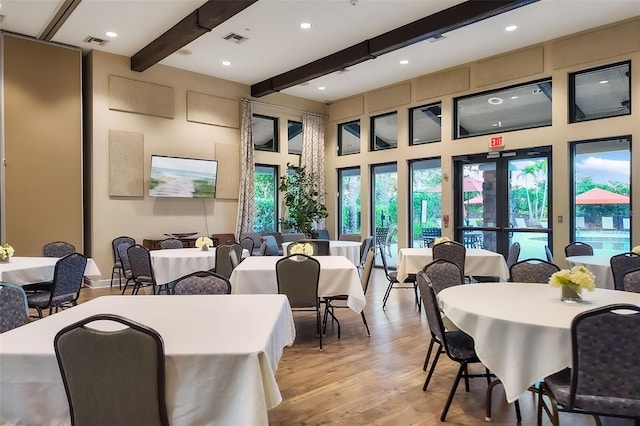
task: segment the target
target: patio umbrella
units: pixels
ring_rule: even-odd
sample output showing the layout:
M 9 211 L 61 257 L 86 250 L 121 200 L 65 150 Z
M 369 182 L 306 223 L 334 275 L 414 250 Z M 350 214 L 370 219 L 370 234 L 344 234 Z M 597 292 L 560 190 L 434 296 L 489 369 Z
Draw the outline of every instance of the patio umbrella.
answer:
M 470 200 L 466 200 L 466 204 L 483 204 L 483 199 L 482 195 L 478 195 L 474 197 L 469 199 Z
M 599 188 L 594 188 L 576 196 L 576 204 L 629 204 L 629 197 L 621 194 L 616 193 Z

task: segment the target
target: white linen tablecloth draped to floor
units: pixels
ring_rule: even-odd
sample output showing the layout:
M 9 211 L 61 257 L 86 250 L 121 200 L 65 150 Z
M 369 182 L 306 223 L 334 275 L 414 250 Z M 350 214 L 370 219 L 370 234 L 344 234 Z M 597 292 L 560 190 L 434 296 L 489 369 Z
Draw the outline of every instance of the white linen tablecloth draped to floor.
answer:
M 627 303 L 640 304 L 640 294 L 597 288 L 592 292 L 583 292 L 584 303 L 570 304 L 560 301 L 561 289 L 544 284 L 518 283 L 480 283 L 450 287 L 438 293 L 438 299 L 445 315 L 460 329 L 473 338 L 477 355 L 484 365 L 496 375 L 503 383 L 507 400 L 513 402 L 534 383 L 571 365 L 572 355 L 570 328 L 572 320 L 578 313 L 614 303 Z
M 571 256 L 566 258 L 567 267 L 571 268 L 578 265 L 584 266 L 592 272 L 595 276 L 595 284 L 597 288 L 613 289 L 615 288 L 613 275 L 610 264 L 610 256 L 585 255 L 583 256 Z
M 329 248 L 331 256 L 343 256 L 348 258 L 355 266 L 359 265 L 360 259 L 360 251 L 361 243 L 352 241 L 330 240 L 330 248 Z M 284 242 L 282 245 L 284 253 L 287 254 L 287 246 L 292 242 Z
M 199 295 L 195 296 L 147 296 L 141 297 L 103 296 L 4 333 L 0 334 L 0 422 L 4 425 L 25 424 L 70 424 L 68 404 L 53 347 L 54 336 L 63 327 L 97 313 L 118 314 L 153 328 L 163 337 L 165 352 L 166 398 L 169 421 L 173 425 L 268 425 L 267 411 L 280 403 L 282 398 L 275 379 L 275 373 L 284 348 L 293 344 L 295 337 L 295 327 L 288 300 L 285 295 Z
M 181 277 L 194 272 L 199 271 L 209 270 L 215 267 L 216 249 L 214 247 L 204 250 L 197 248 L 187 248 L 156 250 L 150 251 L 152 265 L 157 285 L 163 285 L 171 282 Z M 248 250 L 243 249 L 243 257 L 249 256 Z
M 59 258 L 51 257 L 17 257 L 15 256 L 11 258 L 10 262 L 0 263 L 0 280 L 20 285 L 51 281 L 54 275 L 55 265 Z M 96 264 L 93 259 L 88 258 L 84 276 L 100 276 L 101 274 Z
M 356 312 L 361 312 L 367 303 L 356 266 L 344 256 L 316 256 L 321 268 L 319 280 L 318 295 L 322 297 L 341 295 L 348 295 L 347 305 Z M 231 276 L 232 294 L 262 294 L 277 293 L 277 279 L 275 265 L 278 260 L 283 258 L 280 256 L 250 256 L 242 261 L 234 270 Z
M 509 277 L 509 271 L 505 259 L 501 254 L 484 249 L 466 249 L 464 276 L 499 276 L 502 281 L 506 281 Z M 403 282 L 409 274 L 414 274 L 423 269 L 425 265 L 433 261 L 432 248 L 401 248 L 399 252 L 397 275 L 398 281 Z

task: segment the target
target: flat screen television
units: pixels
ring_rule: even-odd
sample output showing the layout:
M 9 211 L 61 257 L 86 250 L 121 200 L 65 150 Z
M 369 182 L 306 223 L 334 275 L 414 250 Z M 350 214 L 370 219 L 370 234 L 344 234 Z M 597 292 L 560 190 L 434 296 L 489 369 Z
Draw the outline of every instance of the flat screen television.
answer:
M 149 184 L 149 195 L 153 197 L 211 198 L 215 197 L 217 170 L 218 161 L 212 160 L 151 155 L 151 168 Z

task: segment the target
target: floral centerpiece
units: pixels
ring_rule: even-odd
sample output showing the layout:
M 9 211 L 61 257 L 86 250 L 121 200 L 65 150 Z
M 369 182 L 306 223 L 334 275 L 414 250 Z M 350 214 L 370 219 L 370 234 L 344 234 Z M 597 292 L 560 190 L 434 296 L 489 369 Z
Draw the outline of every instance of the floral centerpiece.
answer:
M 5 245 L 0 246 L 0 261 L 3 261 L 8 262 L 12 256 L 13 256 L 15 251 L 13 247 L 7 243 L 3 244 Z
M 585 267 L 579 265 L 572 268 L 559 271 L 555 273 L 550 277 L 549 284 L 553 287 L 562 287 L 562 295 L 561 300 L 566 302 L 573 303 L 582 302 L 581 293 L 584 288 L 589 291 L 593 291 L 595 287 L 595 275 Z
M 632 248 L 632 252 L 636 254 L 640 255 L 640 245 L 638 246 L 636 246 Z
M 213 241 L 208 237 L 200 237 L 196 239 L 195 246 L 203 250 L 208 250 L 210 246 L 211 248 L 213 245 Z
M 294 244 L 290 251 L 291 254 L 304 254 L 309 256 L 313 255 L 314 251 L 313 247 L 311 244 L 307 243 L 294 243 Z
M 444 236 L 443 237 L 439 237 L 434 240 L 434 245 L 450 241 L 450 239 L 448 237 Z

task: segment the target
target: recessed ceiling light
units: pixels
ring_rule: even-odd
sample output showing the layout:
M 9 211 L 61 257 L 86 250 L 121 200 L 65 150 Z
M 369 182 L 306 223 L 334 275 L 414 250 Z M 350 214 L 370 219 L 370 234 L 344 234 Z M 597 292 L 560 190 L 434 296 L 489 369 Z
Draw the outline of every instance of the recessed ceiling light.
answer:
M 192 51 L 188 49 L 184 48 L 177 51 L 177 53 L 181 55 L 191 55 L 192 53 Z
M 407 60 L 402 60 L 401 59 L 400 64 L 405 65 L 409 63 L 409 61 Z
M 602 80 L 598 82 L 601 84 L 605 84 L 609 82 L 608 80 Z
M 300 28 L 305 29 L 310 29 L 312 26 L 313 25 L 307 22 L 304 22 L 300 24 Z
M 496 97 L 490 97 L 487 102 L 492 105 L 499 105 L 503 103 L 504 102 L 503 99 Z
M 517 99 L 520 97 L 518 96 L 514 96 L 516 95 L 512 96 L 511 95 L 510 99 Z
M 517 27 L 516 25 L 510 25 L 506 27 L 505 26 L 505 31 L 510 31 L 508 32 L 514 31 L 518 28 Z
M 323 86 L 321 86 L 317 88 L 319 89 L 317 90 L 324 90 L 327 88 Z
M 109 37 L 112 37 L 113 38 L 118 36 L 119 35 L 115 32 L 111 31 L 107 31 L 106 33 L 105 31 L 105 35 Z
M 226 66 L 230 66 L 231 64 L 231 62 L 226 60 L 221 62 L 222 64 L 222 65 Z

